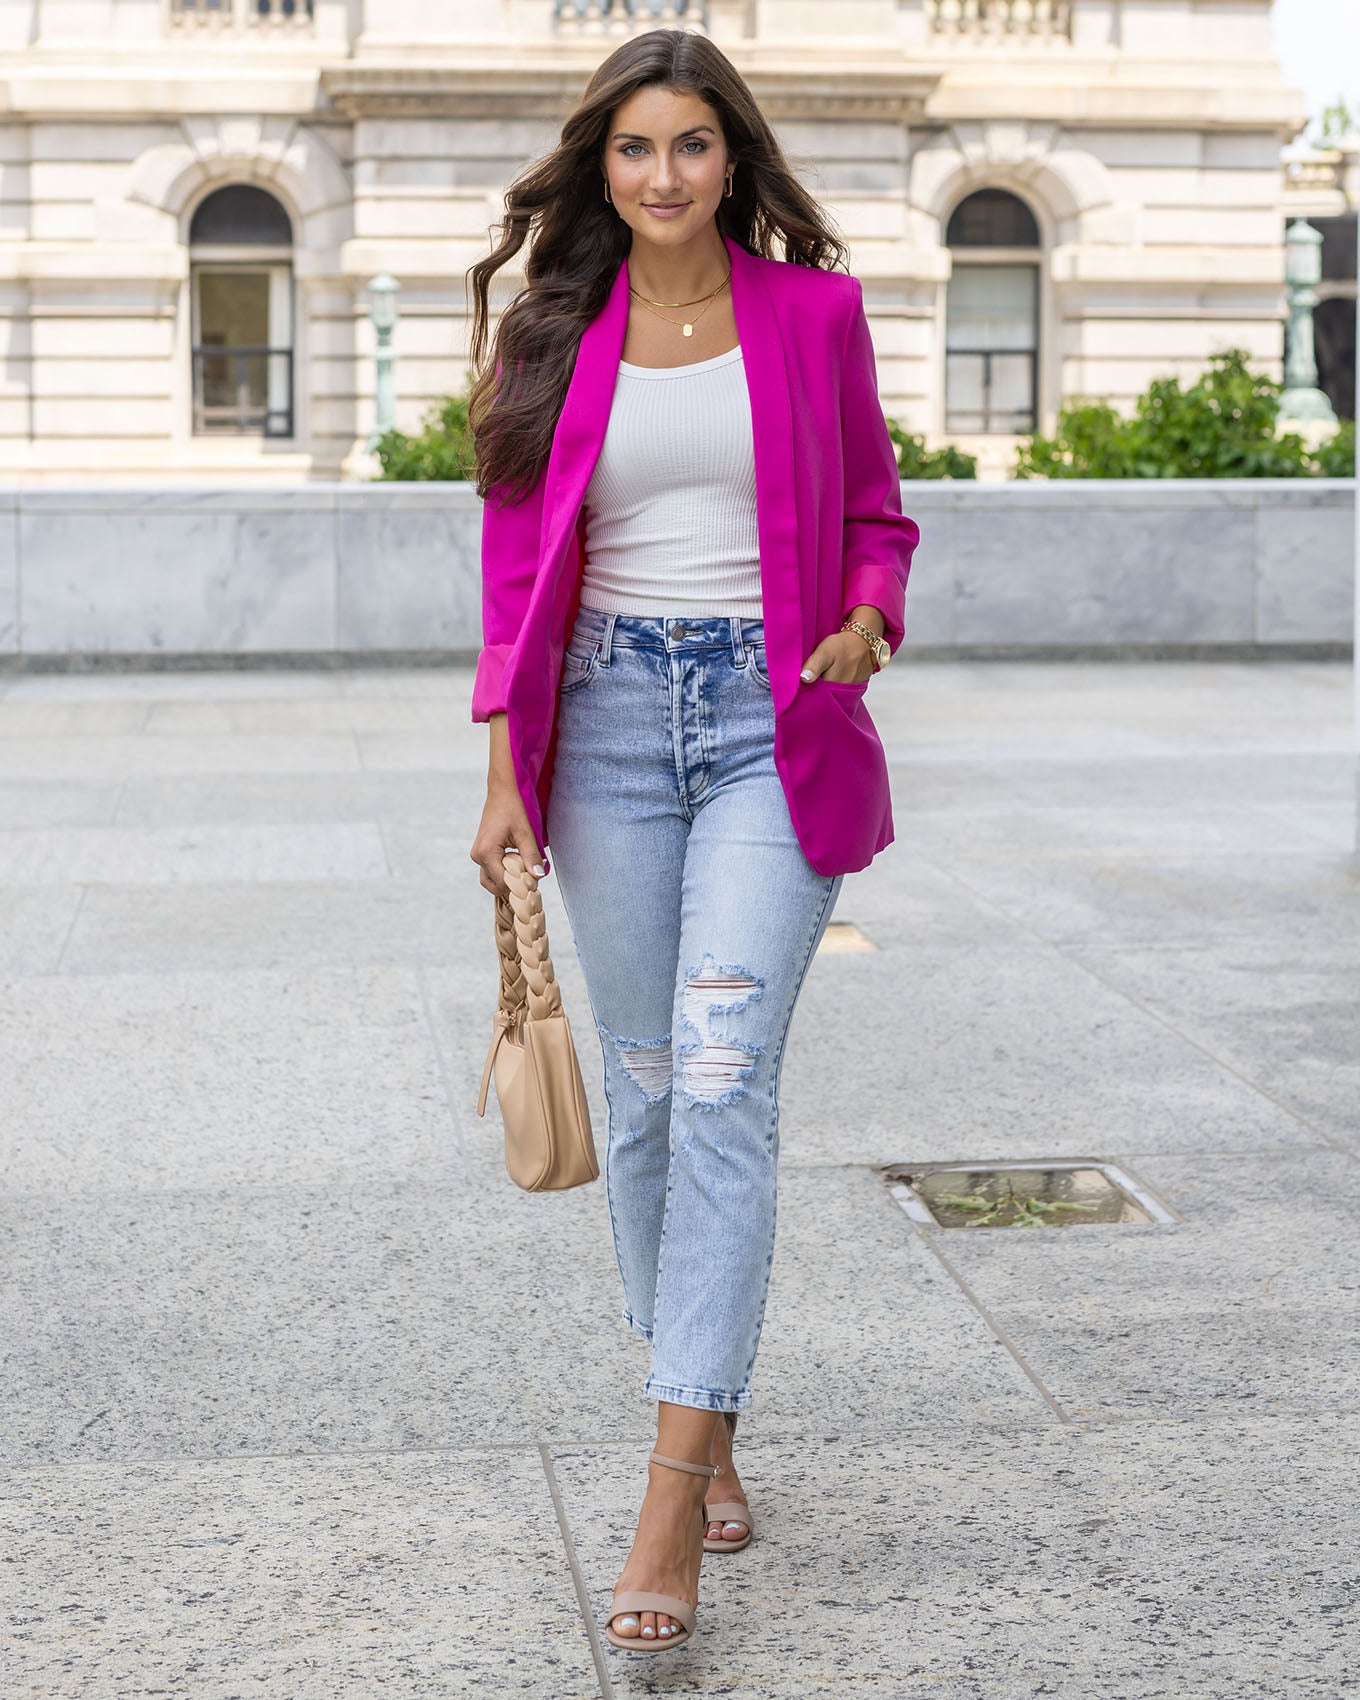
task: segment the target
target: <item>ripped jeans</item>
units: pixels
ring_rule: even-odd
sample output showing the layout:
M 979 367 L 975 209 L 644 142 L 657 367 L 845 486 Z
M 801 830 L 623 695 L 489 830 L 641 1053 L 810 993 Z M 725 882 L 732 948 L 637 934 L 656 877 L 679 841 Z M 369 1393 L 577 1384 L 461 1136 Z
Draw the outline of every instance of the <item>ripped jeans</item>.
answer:
M 773 754 L 774 716 L 760 620 L 734 617 L 644 617 L 581 609 L 567 647 L 558 706 L 558 740 L 545 831 L 602 1044 L 608 1117 L 605 1187 L 627 1325 L 651 1341 L 651 1368 L 642 1391 L 649 1398 L 716 1411 L 747 1407 L 775 1245 L 779 1073 L 794 1005 L 843 881 L 812 869 L 795 837 Z

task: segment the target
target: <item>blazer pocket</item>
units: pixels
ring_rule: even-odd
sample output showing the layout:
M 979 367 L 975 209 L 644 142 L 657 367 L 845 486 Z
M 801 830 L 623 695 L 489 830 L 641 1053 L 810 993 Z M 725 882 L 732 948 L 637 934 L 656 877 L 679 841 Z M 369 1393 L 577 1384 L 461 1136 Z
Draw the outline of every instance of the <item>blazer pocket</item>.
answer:
M 870 680 L 852 681 L 837 681 L 821 676 L 817 682 L 829 687 L 833 697 L 847 713 L 854 713 L 856 703 L 864 698 Z

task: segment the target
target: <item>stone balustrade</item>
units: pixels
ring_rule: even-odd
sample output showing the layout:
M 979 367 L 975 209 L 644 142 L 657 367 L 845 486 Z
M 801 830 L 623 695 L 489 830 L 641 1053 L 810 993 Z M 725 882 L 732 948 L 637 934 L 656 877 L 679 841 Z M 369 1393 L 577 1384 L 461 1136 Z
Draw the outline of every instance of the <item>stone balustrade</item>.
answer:
M 558 35 L 626 35 L 660 27 L 686 27 L 706 32 L 708 25 L 708 7 L 699 0 L 555 0 L 555 24 Z
M 309 27 L 313 21 L 313 0 L 170 0 L 168 19 L 172 29 L 183 31 L 257 29 Z
M 926 0 L 927 17 L 934 36 L 982 45 L 1000 42 L 1070 40 L 1073 8 L 1070 0 Z
M 480 502 L 467 484 L 314 484 L 275 488 L 87 486 L 0 489 L 0 666 L 59 664 L 65 658 L 473 654 L 480 645 Z M 907 597 L 908 644 L 922 653 L 1342 651 L 1352 635 L 1354 536 L 1351 480 L 1093 481 L 903 484 L 903 504 L 922 532 Z

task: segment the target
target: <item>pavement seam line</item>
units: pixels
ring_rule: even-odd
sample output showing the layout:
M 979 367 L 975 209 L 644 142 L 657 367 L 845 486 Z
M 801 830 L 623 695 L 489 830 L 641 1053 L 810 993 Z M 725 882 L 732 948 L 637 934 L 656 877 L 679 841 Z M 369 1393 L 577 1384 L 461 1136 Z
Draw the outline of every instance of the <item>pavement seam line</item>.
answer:
M 53 971 L 53 975 L 61 975 L 66 955 L 85 902 L 89 887 L 87 883 L 81 883 L 78 888 L 78 895 L 76 904 L 65 932 Z
M 553 1466 L 551 1450 L 546 1443 L 540 1442 L 538 1448 L 545 1476 L 558 1521 L 559 1528 L 589 1643 L 603 1700 L 613 1700 L 613 1690 L 601 1641 L 590 1601 L 588 1589 L 571 1534 L 569 1522 Z
M 1052 1394 L 1038 1374 L 1029 1364 L 990 1310 L 955 1267 L 947 1255 L 935 1242 L 934 1233 L 926 1229 L 919 1229 L 919 1238 L 936 1258 L 959 1289 L 1034 1386 L 1061 1424 L 1068 1426 L 1072 1420 L 1056 1397 Z
M 458 1442 L 403 1446 L 333 1447 L 323 1451 L 237 1451 L 211 1454 L 105 1455 L 47 1459 L 30 1463 L 11 1458 L 2 1464 L 7 1478 L 49 1472 L 127 1469 L 232 1466 L 240 1462 L 323 1463 L 335 1460 L 528 1453 L 537 1451 L 541 1443 L 525 1441 L 500 1443 Z M 1214 1431 L 1219 1428 L 1236 1432 L 1244 1420 L 1244 1411 L 1237 1407 L 1219 1412 L 1203 1406 L 1181 1414 L 1147 1410 L 1067 1418 L 1062 1425 L 1068 1431 L 1107 1431 L 1118 1427 L 1189 1426 Z M 834 1442 L 878 1447 L 902 1443 L 901 1423 L 896 1420 L 859 1427 L 791 1430 L 769 1437 L 770 1444 L 806 1446 L 811 1443 Z M 1313 1422 L 1320 1417 L 1354 1424 L 1360 1413 L 1360 1404 L 1316 1408 L 1299 1406 L 1251 1418 L 1258 1426 L 1298 1418 Z M 628 1451 L 633 1458 L 646 1436 L 624 1441 L 609 1437 L 564 1437 L 555 1444 L 563 1451 Z M 1004 1437 L 1037 1436 L 1052 1432 L 1051 1426 L 1019 1421 L 1011 1423 L 966 1423 L 969 1433 Z M 952 1444 L 957 1440 L 960 1425 L 952 1424 L 916 1429 L 914 1433 L 938 1436 Z
M 1270 1103 L 1296 1123 L 1310 1132 L 1329 1149 L 1354 1157 L 1354 1153 L 1262 1085 L 1246 1076 L 1241 1070 L 1131 992 L 1105 976 L 1058 941 L 1043 933 L 976 887 L 945 864 L 931 862 L 933 869 L 953 881 L 973 899 L 986 907 L 1171 1034 L 1258 1096 Z
M 447 1121 L 461 1165 L 464 1182 L 470 1186 L 473 1182 L 469 1155 L 454 1108 L 456 1100 L 453 1093 L 452 1078 L 438 1026 L 435 1020 L 423 966 L 416 966 L 413 971 L 418 985 L 425 1022 L 434 1051 L 439 1076 L 445 1099 Z

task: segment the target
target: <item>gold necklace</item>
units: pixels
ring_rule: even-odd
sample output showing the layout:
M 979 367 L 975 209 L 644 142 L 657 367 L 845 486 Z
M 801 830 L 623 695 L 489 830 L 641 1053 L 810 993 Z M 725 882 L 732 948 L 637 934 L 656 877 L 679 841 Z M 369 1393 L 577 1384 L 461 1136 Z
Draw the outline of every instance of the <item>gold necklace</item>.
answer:
M 686 301 L 666 301 L 654 298 L 647 298 L 634 287 L 633 292 L 641 299 L 647 301 L 656 306 L 681 307 L 687 305 L 695 305 L 707 300 L 721 289 L 730 278 L 731 272 L 729 267 L 729 271 L 714 289 L 704 296 Z
M 694 325 L 726 285 L 731 276 L 730 272 L 722 281 L 707 297 L 697 298 L 705 303 L 691 320 L 678 325 L 666 315 L 657 311 L 657 306 L 630 286 L 630 291 L 651 311 L 665 322 L 682 330 L 682 334 L 687 338 L 692 337 Z M 684 306 L 695 303 L 659 303 L 666 305 Z

